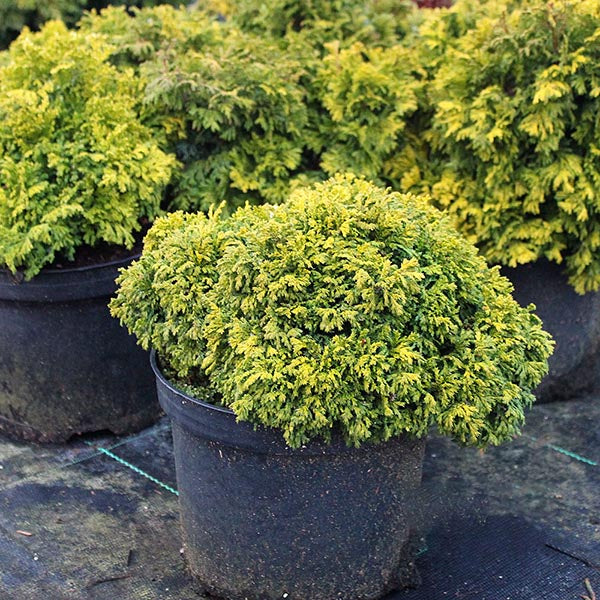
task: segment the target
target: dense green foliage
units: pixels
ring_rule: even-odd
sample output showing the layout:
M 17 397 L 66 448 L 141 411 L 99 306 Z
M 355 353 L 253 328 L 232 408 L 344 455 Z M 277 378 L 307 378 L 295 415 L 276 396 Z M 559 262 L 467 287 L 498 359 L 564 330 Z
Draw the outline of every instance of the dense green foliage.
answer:
M 0 0 L 0 48 L 5 48 L 19 33 L 26 26 L 36 29 L 49 19 L 62 19 L 71 24 L 76 21 L 86 4 L 86 0 Z
M 66 29 L 65 25 L 58 21 L 49 23 L 38 33 L 24 32 L 8 51 L 6 61 L 0 68 L 0 266 L 6 266 L 12 271 L 23 270 L 28 279 L 59 255 L 72 259 L 76 248 L 84 244 L 93 245 L 101 241 L 132 247 L 134 240 L 133 233 L 140 229 L 140 219 L 155 217 L 176 160 L 160 151 L 149 129 L 139 122 L 135 109 L 139 85 L 132 72 L 121 72 L 107 63 L 111 48 L 98 36 L 84 36 Z
M 176 191 L 172 205 L 176 208 L 205 210 L 224 199 L 230 209 L 251 198 L 255 201 L 280 201 L 284 199 L 292 176 L 299 170 L 302 158 L 303 134 L 307 118 L 304 90 L 298 81 L 303 71 L 301 63 L 280 50 L 274 42 L 231 30 L 225 44 L 181 53 L 159 52 L 155 60 L 144 63 L 141 70 L 148 84 L 145 93 L 145 102 L 172 127 L 171 143 L 186 168 L 176 184 Z
M 110 3 L 133 7 L 141 5 L 166 4 L 180 4 L 177 0 L 124 0 L 5 0 L 0 0 L 0 48 L 7 47 L 11 41 L 17 37 L 20 32 L 25 26 L 37 30 L 47 21 L 51 19 L 59 19 L 70 25 L 74 24 L 81 16 L 84 9 L 100 9 Z
M 405 34 L 405 16 L 415 9 L 411 0 L 229 0 L 228 18 L 243 30 L 294 43 L 299 38 L 310 43 L 313 47 L 322 48 L 326 42 L 339 41 L 348 45 L 358 41 L 371 45 L 391 45 Z
M 516 433 L 523 420 L 523 410 L 533 399 L 531 392 L 546 371 L 551 342 L 531 308 L 523 309 L 511 298 L 512 286 L 495 268 L 490 269 L 476 251 L 425 198 L 392 193 L 352 177 L 340 175 L 322 184 L 296 190 L 286 204 L 240 208 L 231 218 L 177 213 L 159 219 L 147 236 L 142 257 L 119 276 L 120 289 L 110 308 L 146 348 L 154 347 L 174 379 L 203 398 L 207 392 L 201 387 L 208 377 L 209 395 L 234 411 L 241 420 L 281 429 L 288 444 L 296 447 L 316 437 L 330 438 L 333 428 L 340 428 L 349 444 L 383 440 L 405 432 L 422 437 L 432 425 L 461 443 L 483 446 L 502 442 Z
M 388 47 L 368 47 L 359 42 L 342 50 L 336 42 L 326 45 L 327 52 L 317 69 L 314 85 L 318 106 L 312 121 L 314 135 L 313 148 L 319 158 L 319 166 L 328 175 L 348 171 L 375 180 L 390 182 L 389 176 L 398 168 L 398 154 L 409 139 L 405 131 L 408 122 L 417 110 L 424 72 L 414 60 L 410 50 L 400 45 Z
M 522 0 L 458 0 L 446 9 L 423 9 L 412 13 L 412 17 L 406 42 L 411 47 L 417 47 L 422 64 L 430 71 L 434 71 L 439 67 L 439 63 L 450 47 L 454 47 L 459 39 L 468 32 L 476 27 L 479 20 L 490 18 L 499 18 Z
M 416 55 L 402 44 L 417 10 L 411 1 L 384 0 L 351 0 L 291 2 L 287 0 L 247 0 L 242 2 L 231 2 L 230 20 L 242 29 L 272 36 L 292 55 L 301 55 L 304 69 L 301 83 L 306 91 L 308 122 L 303 138 L 304 144 L 302 166 L 305 173 L 303 179 L 322 179 L 341 171 L 350 171 L 379 182 L 389 183 L 391 173 L 404 168 L 406 161 L 398 152 L 409 152 L 415 141 L 406 130 L 408 122 L 416 111 L 424 73 Z
M 457 40 L 447 51 L 431 87 L 431 102 L 435 111 L 430 135 L 432 160 L 439 162 L 439 171 L 429 183 L 437 203 L 451 212 L 461 231 L 478 244 L 488 260 L 513 266 L 543 257 L 564 264 L 572 284 L 579 293 L 597 289 L 600 285 L 600 89 L 600 12 L 598 2 L 561 0 L 552 3 L 536 0 L 506 12 L 501 17 L 480 18 L 475 27 Z
M 208 12 L 158 7 L 135 12 L 133 19 L 124 10 L 110 9 L 84 19 L 81 25 L 83 31 L 93 31 L 105 35 L 114 48 L 113 59 L 118 65 L 136 65 L 145 84 L 143 113 L 148 123 L 161 126 L 167 131 L 169 151 L 175 153 L 185 168 L 174 177 L 170 207 L 188 210 L 204 210 L 225 200 L 229 211 L 251 198 L 256 202 L 279 202 L 285 198 L 292 179 L 301 171 L 308 111 L 305 100 L 305 91 L 299 81 L 305 70 L 300 60 L 283 51 L 276 41 L 243 32 L 233 25 L 220 23 Z
M 112 60 L 116 65 L 138 67 L 143 63 L 156 58 L 157 51 L 169 51 L 170 55 L 185 53 L 190 50 L 200 51 L 205 48 L 224 44 L 227 36 L 222 23 L 218 22 L 210 11 L 187 10 L 166 5 L 152 7 L 127 9 L 123 6 L 110 6 L 100 11 L 93 11 L 85 14 L 78 24 L 79 30 L 83 33 L 93 33 L 105 35 L 109 43 L 113 46 Z
M 544 257 L 565 264 L 571 282 L 580 293 L 600 287 L 600 234 L 598 224 L 600 174 L 596 138 L 598 41 L 599 9 L 595 0 L 560 0 L 550 5 L 543 0 L 457 0 L 451 8 L 417 10 L 413 2 L 388 0 L 300 0 L 202 0 L 192 8 L 164 6 L 130 10 L 118 6 L 85 16 L 79 26 L 83 35 L 102 36 L 111 48 L 110 62 L 124 72 L 133 67 L 143 86 L 135 108 L 145 125 L 152 128 L 162 149 L 176 156 L 182 166 L 174 172 L 166 205 L 171 209 L 206 210 L 224 200 L 229 213 L 242 203 L 281 203 L 300 184 L 322 180 L 338 172 L 351 172 L 400 191 L 429 192 L 438 206 L 450 211 L 459 229 L 478 245 L 490 262 L 514 265 Z
M 266 3 L 253 1 L 224 3 L 225 23 L 215 21 L 216 2 L 199 4 L 206 10 L 178 10 L 162 7 L 137 11 L 133 18 L 125 10 L 110 9 L 86 17 L 80 24 L 82 30 L 105 34 L 114 47 L 113 60 L 116 64 L 137 66 L 146 85 L 143 113 L 149 123 L 162 125 L 169 133 L 169 148 L 186 167 L 174 180 L 171 207 L 204 210 L 224 199 L 230 210 L 249 199 L 254 203 L 283 201 L 290 190 L 299 184 L 322 179 L 339 171 L 350 171 L 387 183 L 386 173 L 402 171 L 406 160 L 398 158 L 398 149 L 406 147 L 404 129 L 416 108 L 424 72 L 414 60 L 414 54 L 399 45 L 408 24 L 407 16 L 416 10 L 411 2 L 340 0 L 333 2 L 293 2 L 275 0 Z

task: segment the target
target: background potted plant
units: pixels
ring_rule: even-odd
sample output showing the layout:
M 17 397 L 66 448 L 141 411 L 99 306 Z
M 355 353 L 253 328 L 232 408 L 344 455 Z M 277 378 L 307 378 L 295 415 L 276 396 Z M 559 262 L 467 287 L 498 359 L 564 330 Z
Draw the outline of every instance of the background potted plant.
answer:
M 101 33 L 114 46 L 113 59 L 118 65 L 135 65 L 145 86 L 140 101 L 145 121 L 167 136 L 165 149 L 178 157 L 182 167 L 174 173 L 170 194 L 170 207 L 186 210 L 205 210 L 224 200 L 231 211 L 248 199 L 255 203 L 282 201 L 303 160 L 303 134 L 308 120 L 304 88 L 298 83 L 305 70 L 300 60 L 283 51 L 274 40 L 243 32 L 231 22 L 217 22 L 214 12 L 157 7 L 138 11 L 133 16 L 116 8 L 89 15 L 80 22 L 81 31 Z
M 423 134 L 430 146 L 428 166 L 399 188 L 430 191 L 436 204 L 451 214 L 459 230 L 480 248 L 487 260 L 504 266 L 504 273 L 515 283 L 515 297 L 524 304 L 533 303 L 558 345 L 550 364 L 550 373 L 536 393 L 541 400 L 564 399 L 600 386 L 600 251 L 600 158 L 597 147 L 600 136 L 597 119 L 600 103 L 597 83 L 600 72 L 600 16 L 595 2 L 557 2 L 501 3 L 501 9 L 480 16 L 469 25 L 459 17 L 473 14 L 467 1 L 458 2 L 452 10 L 431 14 L 424 26 L 426 35 L 419 41 L 427 59 L 431 58 L 433 33 L 440 30 L 458 33 L 437 56 L 428 98 L 432 113 L 429 129 Z
M 160 150 L 149 129 L 140 123 L 135 108 L 139 84 L 132 72 L 120 72 L 107 62 L 111 49 L 98 35 L 85 36 L 68 30 L 61 22 L 51 22 L 39 33 L 24 32 L 12 45 L 0 70 L 0 267 L 0 401 L 0 429 L 21 437 L 43 441 L 61 441 L 78 432 L 105 429 L 119 433 L 149 424 L 159 413 L 145 356 L 125 332 L 114 325 L 106 306 L 113 291 L 118 267 L 129 263 L 146 224 L 156 216 L 175 161 Z
M 271 0 L 267 2 L 231 2 L 224 5 L 225 18 L 217 22 L 213 3 L 190 10 L 161 7 L 137 10 L 130 14 L 120 7 L 86 15 L 79 24 L 82 31 L 104 34 L 115 48 L 112 59 L 118 65 L 135 65 L 144 81 L 143 112 L 148 122 L 167 130 L 168 147 L 185 166 L 173 177 L 172 206 L 188 210 L 206 209 L 225 198 L 229 211 L 245 201 L 279 203 L 295 186 L 324 179 L 337 171 L 351 171 L 381 181 L 385 171 L 404 168 L 400 160 L 388 164 L 403 143 L 405 128 L 417 106 L 417 95 L 422 87 L 423 71 L 413 60 L 415 54 L 398 43 L 408 29 L 407 17 L 417 10 L 412 2 L 364 2 L 353 0 L 330 2 L 294 2 Z
M 208 592 L 233 599 L 373 599 L 407 583 L 410 561 L 407 545 L 426 432 L 433 426 L 462 443 L 485 447 L 515 436 L 546 367 L 552 344 L 531 308 L 522 308 L 511 298 L 512 285 L 451 227 L 449 221 L 423 198 L 392 193 L 350 176 L 339 176 L 322 184 L 297 190 L 284 205 L 239 208 L 228 220 L 211 215 L 175 213 L 158 220 L 147 235 L 142 256 L 120 275 L 118 296 L 111 302 L 111 311 L 136 335 L 142 347 L 156 349 L 155 369 L 160 401 L 172 419 L 184 541 L 189 568 Z

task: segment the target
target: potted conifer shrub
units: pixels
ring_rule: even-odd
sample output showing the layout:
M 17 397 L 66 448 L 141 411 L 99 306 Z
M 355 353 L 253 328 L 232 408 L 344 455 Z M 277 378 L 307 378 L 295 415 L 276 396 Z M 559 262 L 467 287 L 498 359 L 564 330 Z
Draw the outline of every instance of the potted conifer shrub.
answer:
M 121 327 L 115 327 L 106 306 L 114 288 L 118 268 L 129 263 L 145 224 L 156 216 L 175 161 L 161 151 L 149 130 L 139 122 L 135 107 L 139 84 L 131 72 L 120 72 L 106 61 L 112 49 L 97 35 L 84 36 L 70 31 L 60 22 L 51 22 L 36 34 L 25 31 L 9 50 L 0 71 L 0 430 L 22 438 L 43 441 L 61 441 L 78 432 L 107 429 L 120 433 L 150 424 L 159 414 L 151 371 L 146 367 L 147 357 Z
M 502 14 L 480 15 L 477 22 L 449 45 L 429 88 L 433 117 L 429 132 L 431 167 L 425 182 L 438 206 L 450 212 L 460 231 L 479 247 L 489 262 L 504 265 L 504 272 L 515 283 L 517 299 L 524 304 L 535 303 L 539 314 L 558 344 L 550 363 L 550 373 L 537 392 L 541 400 L 564 398 L 597 388 L 600 383 L 600 183 L 600 132 L 597 116 L 600 109 L 600 17 L 597 2 L 561 0 L 551 3 L 539 0 L 525 3 L 504 3 Z M 451 25 L 450 16 L 460 17 L 462 8 L 470 4 L 459 0 L 454 11 L 440 13 L 439 20 Z M 434 14 L 427 25 L 431 33 L 436 31 Z M 420 183 L 403 188 L 420 188 Z
M 284 205 L 239 208 L 228 220 L 216 215 L 174 213 L 158 219 L 146 237 L 142 257 L 122 272 L 111 312 L 135 334 L 143 348 L 155 348 L 153 359 L 160 401 L 172 420 L 185 553 L 192 573 L 207 592 L 231 599 L 332 600 L 336 598 L 375 599 L 406 583 L 411 506 L 420 478 L 425 435 L 433 425 L 460 443 L 483 447 L 505 441 L 517 433 L 536 387 L 546 370 L 552 343 L 531 308 L 521 308 L 511 297 L 512 284 L 484 260 L 424 198 L 393 193 L 355 177 L 339 175 L 322 184 L 296 190 Z

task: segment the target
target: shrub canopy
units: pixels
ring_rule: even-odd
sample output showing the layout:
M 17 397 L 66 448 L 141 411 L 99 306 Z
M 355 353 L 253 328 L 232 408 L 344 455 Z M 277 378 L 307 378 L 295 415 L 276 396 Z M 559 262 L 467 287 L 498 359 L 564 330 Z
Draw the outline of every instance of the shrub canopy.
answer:
M 72 26 L 81 16 L 85 9 L 99 9 L 109 4 L 123 5 L 128 7 L 147 6 L 157 4 L 179 4 L 178 0 L 0 0 L 0 49 L 7 47 L 12 40 L 16 38 L 25 26 L 37 31 L 46 22 L 53 19 L 60 20 Z
M 431 155 L 442 163 L 431 188 L 438 205 L 449 210 L 462 232 L 478 245 L 489 260 L 512 266 L 545 258 L 565 265 L 571 283 L 579 293 L 600 288 L 600 123 L 597 118 L 600 108 L 600 16 L 597 2 L 561 0 L 551 3 L 539 0 L 522 4 L 498 18 L 483 18 L 448 50 L 432 84 L 431 100 L 434 110 Z
M 79 245 L 96 245 L 100 241 L 132 247 L 142 217 L 152 219 L 158 212 L 164 189 L 176 161 L 159 149 L 150 131 L 140 123 L 134 108 L 140 85 L 132 72 L 120 72 L 106 62 L 111 50 L 99 36 L 85 36 L 69 30 L 60 22 L 49 22 L 40 33 L 24 32 L 8 51 L 8 58 L 0 68 L 0 263 L 12 271 L 23 270 L 27 278 L 36 274 L 59 254 L 71 260 Z
M 112 59 L 116 64 L 136 66 L 144 85 L 142 113 L 146 123 L 167 132 L 167 151 L 175 154 L 184 167 L 174 175 L 169 208 L 205 211 L 224 200 L 229 212 L 250 198 L 255 202 L 280 202 L 286 197 L 291 181 L 301 169 L 307 114 L 304 89 L 299 82 L 304 70 L 301 60 L 284 51 L 275 40 L 244 32 L 230 23 L 217 22 L 213 11 L 191 10 L 157 7 L 136 11 L 133 17 L 121 9 L 108 9 L 85 18 L 80 24 L 83 31 L 103 34 L 114 47 Z
M 292 188 L 346 170 L 386 183 L 388 171 L 401 170 L 405 161 L 396 159 L 397 149 L 404 146 L 404 129 L 415 110 L 424 72 L 414 60 L 414 55 L 398 44 L 406 32 L 407 19 L 416 9 L 412 2 L 337 0 L 333 2 L 292 2 L 277 0 L 265 2 L 224 2 L 225 22 L 216 20 L 216 2 L 202 3 L 194 10 L 159 7 L 134 11 L 133 16 L 123 9 L 112 8 L 85 17 L 80 24 L 81 30 L 105 35 L 115 48 L 112 57 L 115 64 L 136 67 L 145 83 L 142 112 L 146 122 L 168 131 L 168 150 L 175 153 L 184 166 L 173 180 L 171 207 L 187 210 L 205 210 L 225 199 L 229 211 L 251 198 L 252 203 L 283 202 Z
M 230 407 L 241 420 L 281 429 L 288 444 L 296 447 L 316 437 L 329 438 L 336 427 L 350 444 L 384 440 L 403 433 L 422 436 L 434 425 L 461 443 L 483 446 L 502 442 L 516 433 L 523 420 L 523 410 L 534 400 L 531 391 L 545 374 L 552 343 L 531 308 L 522 308 L 511 298 L 512 285 L 480 256 L 424 198 L 393 193 L 351 176 L 338 176 L 322 184 L 296 190 L 284 205 L 241 208 L 229 220 L 210 215 L 176 213 L 158 220 L 147 236 L 142 257 L 120 275 L 118 296 L 111 304 L 112 313 L 136 335 L 143 348 L 155 347 L 168 374 L 188 391 Z
M 405 17 L 416 8 L 410 0 L 245 0 L 241 1 L 229 0 L 228 19 L 243 30 L 281 40 L 285 43 L 294 43 L 299 38 L 310 42 L 313 47 L 322 49 L 327 42 L 338 41 L 349 43 L 362 42 L 368 45 L 389 45 L 395 42 L 405 34 Z
M 144 63 L 141 70 L 146 81 L 145 102 L 170 125 L 170 142 L 186 169 L 177 180 L 172 206 L 188 210 L 204 210 L 225 200 L 229 211 L 251 198 L 256 202 L 280 202 L 285 198 L 291 178 L 299 170 L 302 158 L 303 134 L 307 119 L 304 91 L 299 81 L 304 69 L 299 61 L 281 51 L 274 42 L 231 30 L 225 44 L 183 53 L 173 53 L 166 49 L 158 53 L 155 60 Z
M 120 66 L 138 67 L 143 63 L 156 57 L 158 51 L 167 49 L 172 53 L 184 53 L 190 50 L 199 50 L 217 45 L 223 45 L 227 37 L 222 23 L 216 20 L 214 14 L 206 10 L 188 10 L 167 5 L 128 9 L 124 6 L 110 6 L 100 11 L 91 11 L 83 16 L 77 26 L 82 33 L 103 34 L 114 48 L 111 57 L 112 62 Z

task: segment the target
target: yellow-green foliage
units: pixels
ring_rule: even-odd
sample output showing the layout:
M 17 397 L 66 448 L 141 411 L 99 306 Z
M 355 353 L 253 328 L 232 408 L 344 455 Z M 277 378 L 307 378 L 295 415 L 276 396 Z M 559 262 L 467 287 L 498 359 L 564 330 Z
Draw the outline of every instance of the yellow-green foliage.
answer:
M 0 69 L 0 263 L 13 271 L 22 270 L 29 279 L 59 254 L 70 259 L 81 244 L 93 245 L 101 241 L 128 246 L 134 244 L 133 232 L 140 229 L 139 218 L 152 218 L 157 214 L 164 189 L 175 163 L 174 159 L 160 151 L 149 130 L 140 124 L 134 108 L 140 87 L 132 72 L 121 72 L 107 63 L 111 48 L 98 36 L 85 36 L 68 30 L 62 22 L 50 22 L 38 33 L 24 32 L 8 51 L 8 59 Z
M 297 190 L 284 205 L 240 208 L 231 218 L 177 213 L 159 219 L 147 236 L 143 256 L 119 276 L 120 290 L 110 309 L 136 336 L 143 347 L 154 347 L 177 383 L 230 407 L 241 420 L 280 429 L 289 445 L 298 446 L 316 437 L 329 439 L 334 428 L 340 428 L 349 444 L 384 440 L 402 433 L 423 436 L 432 425 L 462 443 L 483 447 L 511 438 L 522 424 L 524 408 L 534 399 L 531 392 L 546 371 L 552 343 L 531 308 L 523 309 L 511 298 L 512 285 L 494 268 L 490 269 L 476 251 L 425 198 L 392 193 L 352 177 L 339 175 L 323 184 Z
M 171 133 L 171 142 L 186 168 L 178 180 L 172 206 L 177 208 L 205 210 L 224 199 L 230 209 L 247 200 L 280 202 L 285 198 L 291 178 L 300 167 L 303 147 L 303 135 L 307 117 L 304 88 L 298 82 L 304 70 L 300 62 L 279 49 L 276 43 L 231 29 L 225 44 L 206 48 L 201 51 L 175 52 L 163 51 L 158 53 L 155 60 L 144 63 L 140 71 L 147 82 L 145 100 L 151 109 L 171 123 L 178 123 L 180 127 Z
M 81 23 L 82 30 L 98 32 L 106 36 L 114 47 L 113 58 L 120 65 L 136 65 L 144 82 L 143 113 L 148 123 L 162 126 L 168 134 L 168 149 L 177 156 L 185 168 L 174 177 L 170 207 L 188 210 L 205 210 L 224 200 L 230 210 L 250 198 L 255 202 L 280 202 L 285 198 L 292 178 L 300 171 L 305 143 L 307 112 L 304 88 L 298 83 L 305 69 L 299 59 L 281 49 L 276 41 L 243 32 L 229 23 L 220 23 L 208 12 L 167 7 L 139 10 L 132 17 L 122 10 L 109 9 L 87 17 Z
M 581 293 L 600 287 L 600 77 L 600 19 L 598 2 L 559 0 L 552 3 L 535 0 L 512 10 L 499 18 L 481 18 L 475 28 L 462 37 L 449 49 L 433 83 L 431 94 L 433 107 L 432 155 L 440 158 L 443 166 L 432 187 L 435 200 L 452 213 L 461 231 L 478 244 L 489 260 L 512 266 L 545 257 L 556 262 L 564 262 L 572 285 Z
M 215 10 L 206 10 L 206 2 L 191 10 L 161 7 L 136 11 L 133 16 L 121 9 L 110 9 L 85 17 L 80 24 L 82 30 L 104 34 L 114 47 L 113 62 L 137 67 L 145 84 L 142 113 L 147 124 L 158 125 L 168 132 L 169 148 L 185 166 L 173 181 L 171 207 L 187 210 L 205 210 L 224 199 L 230 210 L 249 199 L 254 203 L 283 201 L 290 190 L 304 182 L 324 179 L 337 171 L 351 171 L 380 182 L 394 182 L 397 173 L 407 171 L 406 164 L 415 164 L 413 147 L 422 143 L 414 132 L 405 130 L 416 109 L 425 71 L 414 58 L 419 54 L 398 44 L 414 5 L 410 2 L 339 0 L 335 2 L 292 2 L 276 0 L 263 4 L 252 1 L 228 2 L 226 23 L 215 21 Z
M 337 40 L 349 43 L 360 41 L 370 45 L 390 45 L 405 34 L 405 17 L 416 9 L 411 0 L 230 0 L 229 5 L 228 18 L 243 30 L 284 40 L 291 41 L 298 37 L 308 40 L 314 47 L 322 48 L 325 43 Z
M 408 139 L 405 135 L 406 125 L 418 108 L 418 96 L 421 90 L 425 71 L 413 60 L 414 54 L 402 45 L 387 47 L 368 47 L 358 41 L 348 48 L 342 49 L 337 41 L 326 45 L 327 52 L 318 67 L 314 85 L 318 106 L 313 118 L 316 142 L 313 147 L 318 154 L 322 170 L 329 175 L 344 171 L 348 171 L 374 180 L 387 181 L 387 177 L 395 168 L 398 154 Z
M 150 5 L 157 4 L 156 0 L 37 0 L 0 0 L 0 48 L 6 47 L 13 39 L 17 37 L 20 31 L 26 26 L 32 29 L 38 29 L 47 21 L 51 19 L 59 19 L 70 25 L 74 24 L 81 16 L 84 9 L 97 9 L 101 8 L 109 3 L 123 5 L 130 7 L 140 5 Z M 162 4 L 179 4 L 178 0 L 158 0 Z
M 61 19 L 72 24 L 82 12 L 87 0 L 0 0 L 0 48 L 6 47 L 19 33 L 26 26 L 33 28 L 38 28 L 46 21 L 50 19 Z
M 159 50 L 168 50 L 173 53 L 184 53 L 190 50 L 201 50 L 208 46 L 222 45 L 227 37 L 223 32 L 223 25 L 215 20 L 214 16 L 205 11 L 177 8 L 167 5 L 152 7 L 127 9 L 123 6 L 110 6 L 100 11 L 93 11 L 84 15 L 77 25 L 83 33 L 95 33 L 105 35 L 110 44 L 115 47 L 112 56 L 112 61 L 119 65 L 137 66 L 153 58 Z
M 301 81 L 306 93 L 309 120 L 304 139 L 302 167 L 305 173 L 292 182 L 321 179 L 340 171 L 350 171 L 380 182 L 389 182 L 389 174 L 404 167 L 406 160 L 397 156 L 414 143 L 405 136 L 406 125 L 417 109 L 417 99 L 424 71 L 415 59 L 418 55 L 399 44 L 411 26 L 411 19 L 418 10 L 411 0 L 337 0 L 333 1 L 305 0 L 299 2 L 287 0 L 241 0 L 230 2 L 229 19 L 242 29 L 270 36 L 281 44 L 290 55 L 301 57 L 304 72 Z
M 431 88 L 430 84 L 450 48 L 455 47 L 463 35 L 474 28 L 482 18 L 500 17 L 522 0 L 457 0 L 448 8 L 422 8 L 409 14 L 406 20 L 405 28 L 408 34 L 400 41 L 405 50 L 406 60 L 415 72 L 419 72 L 420 85 L 417 89 L 418 108 L 409 115 L 398 144 L 391 158 L 386 161 L 384 173 L 384 180 L 395 189 L 417 193 L 430 193 L 431 184 L 439 174 L 439 169 L 445 158 L 436 151 L 431 151 L 432 143 L 431 119 L 435 107 L 430 97 Z
M 476 27 L 480 20 L 486 18 L 498 18 L 519 4 L 523 0 L 457 0 L 448 8 L 424 8 L 412 12 L 407 31 L 406 45 L 418 45 L 422 64 L 430 71 L 435 70 L 445 55 L 449 48 L 453 47 L 459 39 L 469 31 Z

